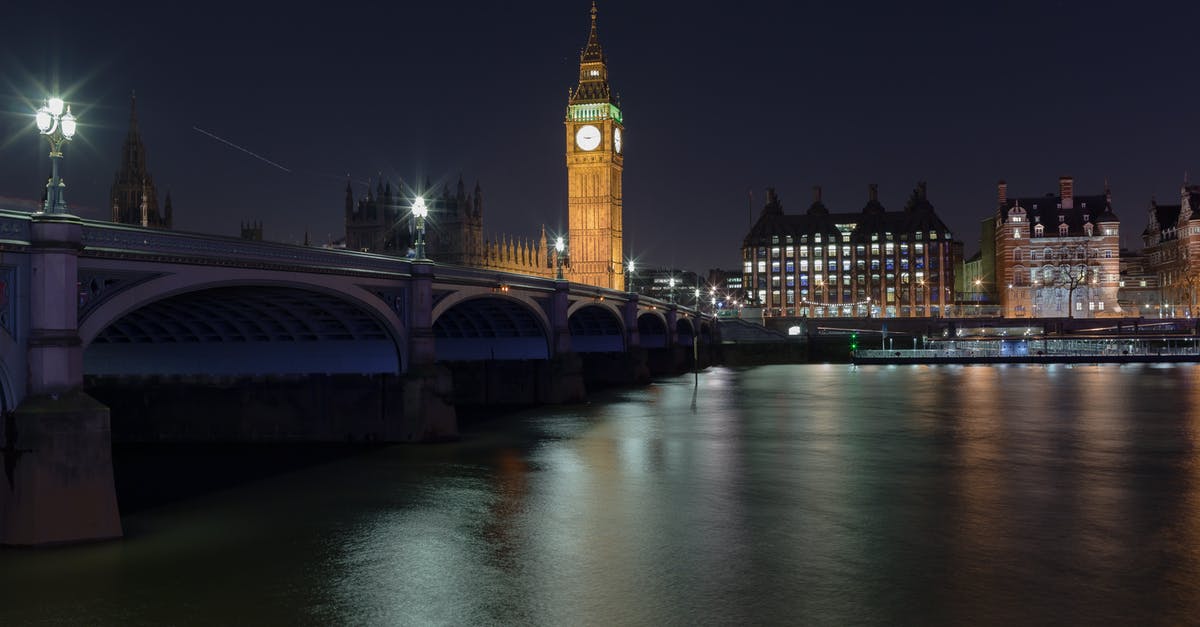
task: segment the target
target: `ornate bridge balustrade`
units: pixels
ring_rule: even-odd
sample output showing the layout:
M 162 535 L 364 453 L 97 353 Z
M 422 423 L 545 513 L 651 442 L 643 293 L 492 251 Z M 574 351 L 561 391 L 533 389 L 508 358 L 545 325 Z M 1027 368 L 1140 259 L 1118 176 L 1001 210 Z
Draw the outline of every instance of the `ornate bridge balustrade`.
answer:
M 674 373 L 710 358 L 712 321 L 675 306 L 630 294 L 544 278 L 362 253 L 148 229 L 56 216 L 0 211 L 0 402 L 6 421 L 0 437 L 6 480 L 0 484 L 0 542 L 26 545 L 120 536 L 121 530 L 112 483 L 111 438 L 150 440 L 347 440 L 418 441 L 457 436 L 456 406 L 578 401 L 593 386 L 647 381 L 652 374 Z

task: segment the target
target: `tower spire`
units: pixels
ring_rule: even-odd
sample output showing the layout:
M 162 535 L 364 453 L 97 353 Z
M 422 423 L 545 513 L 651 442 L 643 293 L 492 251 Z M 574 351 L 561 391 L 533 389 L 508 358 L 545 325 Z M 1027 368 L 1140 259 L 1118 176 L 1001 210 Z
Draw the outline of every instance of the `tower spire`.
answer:
M 580 73 L 578 85 L 570 97 L 570 104 L 593 102 L 611 102 L 611 94 L 607 79 L 606 59 L 599 41 L 597 26 L 597 15 L 598 11 L 594 0 L 590 12 L 590 30 L 587 42 L 580 54 Z

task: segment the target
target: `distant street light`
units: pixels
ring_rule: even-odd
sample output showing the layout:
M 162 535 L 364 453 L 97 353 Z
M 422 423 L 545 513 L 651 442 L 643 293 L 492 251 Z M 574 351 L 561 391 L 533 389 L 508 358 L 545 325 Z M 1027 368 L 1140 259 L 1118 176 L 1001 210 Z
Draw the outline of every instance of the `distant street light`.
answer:
M 633 292 L 632 279 L 635 272 L 635 262 L 632 258 L 627 261 L 626 268 L 626 288 L 627 292 Z
M 564 277 L 562 267 L 562 263 L 564 252 L 566 247 L 564 238 L 561 235 L 556 237 L 554 245 L 556 253 L 556 261 L 557 273 L 556 278 L 561 281 Z
M 36 125 L 40 133 L 48 138 L 51 148 L 49 155 L 52 163 L 52 173 L 47 185 L 47 198 L 42 212 L 54 214 L 66 214 L 66 207 L 64 194 L 65 184 L 59 176 L 59 166 L 63 156 L 62 150 L 63 144 L 70 141 L 75 135 L 77 128 L 76 118 L 71 114 L 70 107 L 60 98 L 55 97 L 48 99 L 46 104 L 37 111 L 35 117 Z
M 676 280 L 673 276 L 669 278 L 669 302 L 674 303 L 675 301 L 674 295 L 674 291 L 676 283 Z
M 425 220 L 429 213 L 429 211 L 423 197 L 418 196 L 413 203 L 412 208 L 412 213 L 416 217 L 417 235 L 416 259 L 426 259 L 425 248 Z

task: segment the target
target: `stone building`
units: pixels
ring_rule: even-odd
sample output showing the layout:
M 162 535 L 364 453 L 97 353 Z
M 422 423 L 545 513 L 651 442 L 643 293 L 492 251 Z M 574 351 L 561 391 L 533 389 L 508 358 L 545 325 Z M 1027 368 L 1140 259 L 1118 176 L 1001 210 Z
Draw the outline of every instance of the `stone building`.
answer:
M 1180 189 L 1180 204 L 1159 204 L 1152 199 L 1148 212 L 1148 224 L 1143 233 L 1144 253 L 1148 272 L 1156 277 L 1159 290 L 1155 314 L 1170 317 L 1197 316 L 1200 312 L 1200 303 L 1197 299 L 1200 286 L 1200 227 L 1200 186 L 1185 183 Z
M 858 213 L 831 213 L 822 201 L 820 187 L 815 188 L 814 200 L 805 214 L 786 215 L 775 189 L 768 189 L 766 205 L 743 242 L 743 282 L 746 300 L 762 306 L 766 316 L 857 316 L 918 317 L 943 315 L 953 296 L 954 272 L 962 250 L 928 201 L 925 182 L 920 182 L 901 211 L 887 211 L 878 199 L 877 185 L 870 185 L 867 205 Z
M 544 226 L 538 238 L 523 238 L 501 235 L 486 240 L 483 228 L 483 193 L 479 183 L 468 193 L 460 176 L 454 193 L 446 185 L 438 192 L 423 195 L 430 212 L 426 222 L 426 253 L 429 258 L 440 263 L 483 268 L 548 277 L 556 273 L 554 251 L 549 248 Z M 377 181 L 373 190 L 369 184 L 366 194 L 356 199 L 350 182 L 346 185 L 345 206 L 346 249 L 402 256 L 415 255 L 416 232 L 410 206 L 417 195 L 401 181 L 394 185 L 390 182 Z M 425 189 L 433 188 L 427 181 Z
M 117 171 L 110 192 L 112 222 L 167 229 L 172 228 L 173 214 L 171 197 L 168 190 L 161 213 L 159 209 L 158 196 L 153 177 L 148 170 L 146 151 L 137 123 L 136 96 L 131 96 L 131 107 L 130 126 L 122 150 L 121 168 Z
M 1058 194 L 1020 198 L 1008 196 L 1006 181 L 999 181 L 997 188 L 997 210 L 995 216 L 995 284 L 993 288 L 1005 317 L 1098 317 L 1123 315 L 1118 301 L 1120 249 L 1119 220 L 1113 209 L 1110 191 L 1106 182 L 1103 195 L 1076 196 L 1073 177 L 1064 176 L 1059 179 Z

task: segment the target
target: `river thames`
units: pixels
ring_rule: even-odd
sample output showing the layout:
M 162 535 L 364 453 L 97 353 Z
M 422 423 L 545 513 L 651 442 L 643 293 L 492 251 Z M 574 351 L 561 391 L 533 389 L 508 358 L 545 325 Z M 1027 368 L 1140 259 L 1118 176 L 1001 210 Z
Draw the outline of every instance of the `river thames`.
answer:
M 996 624 L 1186 624 L 1200 616 L 1200 370 L 1193 366 L 853 366 L 813 364 L 734 369 L 716 368 L 640 388 L 597 395 L 588 405 L 542 408 L 466 424 L 461 442 L 361 450 L 270 472 L 175 499 L 154 499 L 175 477 L 238 472 L 240 461 L 217 447 L 207 454 L 117 450 L 117 472 L 127 537 L 121 541 L 53 549 L 0 551 L 0 624 L 698 625 L 702 624 L 931 625 Z M 130 496 L 152 504 L 130 509 Z

